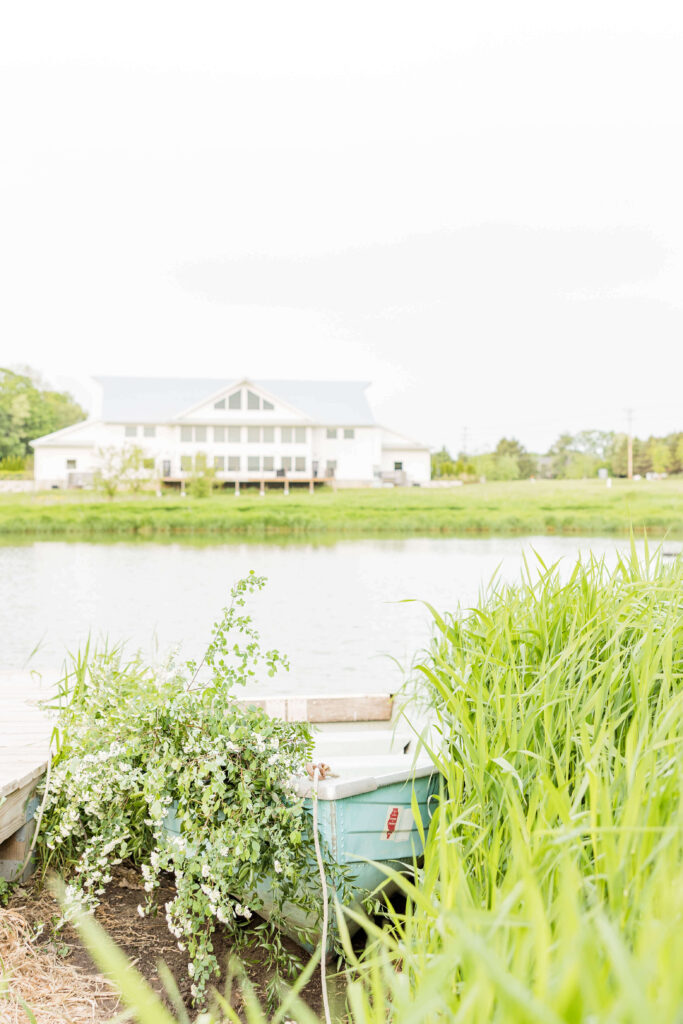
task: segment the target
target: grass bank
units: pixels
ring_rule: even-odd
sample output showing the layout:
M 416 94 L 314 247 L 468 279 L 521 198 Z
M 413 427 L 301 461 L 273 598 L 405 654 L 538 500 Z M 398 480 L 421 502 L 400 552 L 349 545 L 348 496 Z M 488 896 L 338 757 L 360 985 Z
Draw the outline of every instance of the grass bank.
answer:
M 538 534 L 627 534 L 632 527 L 636 533 L 683 536 L 683 479 L 651 482 L 616 481 L 609 489 L 600 481 L 551 481 L 478 484 L 445 490 L 414 489 L 375 489 L 305 492 L 293 491 L 287 498 L 280 492 L 269 492 L 262 499 L 256 492 L 243 492 L 238 499 L 229 491 L 201 500 L 167 493 L 162 499 L 149 495 L 122 496 L 110 501 L 91 493 L 65 492 L 0 496 L 0 536 L 121 536 L 164 537 L 182 535 L 230 536 L 323 535 Z

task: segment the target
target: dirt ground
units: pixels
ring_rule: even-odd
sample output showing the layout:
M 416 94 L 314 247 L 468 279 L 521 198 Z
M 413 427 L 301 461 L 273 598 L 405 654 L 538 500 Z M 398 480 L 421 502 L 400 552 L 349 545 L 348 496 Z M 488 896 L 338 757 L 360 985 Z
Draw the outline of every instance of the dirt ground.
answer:
M 145 895 L 140 874 L 132 867 L 123 865 L 117 868 L 95 915 L 97 919 L 149 983 L 168 1002 L 158 971 L 158 961 L 163 961 L 173 974 L 184 1002 L 190 1008 L 190 983 L 187 955 L 179 950 L 173 937 L 168 930 L 163 910 L 164 903 L 173 898 L 174 890 L 169 880 L 158 889 L 157 899 L 160 910 L 155 916 L 140 917 L 136 908 Z M 51 925 L 59 916 L 58 906 L 48 891 L 28 883 L 14 892 L 8 910 L 21 916 L 34 928 L 43 922 L 45 926 L 36 946 L 36 953 L 49 957 L 57 955 L 84 975 L 96 977 L 98 972 L 74 930 L 68 926 L 55 934 Z M 255 932 L 253 945 L 241 953 L 241 959 L 250 980 L 265 1003 L 265 987 L 268 977 L 260 955 Z M 108 1021 L 120 1008 L 116 997 L 103 992 L 96 999 L 93 1007 L 92 1024 Z M 302 997 L 314 1012 L 322 1014 L 322 996 L 319 974 L 316 970 Z M 213 937 L 214 948 L 220 963 L 227 963 L 232 953 L 229 939 L 219 926 Z M 232 992 L 231 1001 L 236 1010 L 241 1010 L 241 1000 L 238 992 Z M 222 991 L 219 981 L 216 986 Z

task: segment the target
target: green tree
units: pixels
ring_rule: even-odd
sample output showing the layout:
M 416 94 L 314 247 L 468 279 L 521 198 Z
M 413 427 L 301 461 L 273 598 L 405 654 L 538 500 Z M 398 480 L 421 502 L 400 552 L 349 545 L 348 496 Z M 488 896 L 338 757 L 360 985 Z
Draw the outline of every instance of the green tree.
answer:
M 651 461 L 652 469 L 655 473 L 669 473 L 673 462 L 669 445 L 662 439 L 652 438 L 649 445 L 649 453 Z
M 551 473 L 554 478 L 566 478 L 568 469 L 572 459 L 574 439 L 569 433 L 562 433 L 549 449 L 548 453 L 551 457 Z
M 444 478 L 454 478 L 460 475 L 458 468 L 458 463 L 453 458 L 444 445 L 440 451 L 432 454 L 431 459 L 431 475 L 433 479 Z
M 683 472 L 683 433 L 676 435 L 675 448 L 675 460 L 674 471 L 679 472 Z
M 527 479 L 537 473 L 537 459 L 516 439 L 503 437 L 498 443 L 494 453 L 495 457 L 499 459 L 510 458 L 517 463 L 517 478 Z M 513 479 L 513 477 L 503 476 L 498 479 Z
M 615 436 L 614 432 L 591 429 L 582 431 L 573 437 L 572 442 L 572 447 L 578 452 L 582 454 L 593 456 L 603 463 L 607 461 L 610 455 L 614 441 Z
M 139 491 L 144 482 L 151 479 L 152 472 L 147 469 L 143 450 L 138 446 L 128 446 L 121 448 L 112 446 L 98 449 L 97 454 L 100 465 L 94 475 L 95 487 L 103 491 L 111 500 L 121 487 L 127 485 L 134 491 Z
M 207 457 L 204 453 L 199 453 L 194 457 L 193 469 L 187 481 L 187 489 L 191 496 L 199 498 L 206 498 L 210 496 L 215 485 L 215 480 L 216 472 L 213 467 L 209 467 Z
M 488 453 L 474 458 L 477 475 L 488 480 L 499 481 L 519 479 L 519 466 L 517 461 L 512 455 Z
M 8 456 L 24 456 L 30 453 L 29 441 L 85 419 L 87 415 L 69 394 L 51 390 L 32 372 L 20 373 L 0 367 L 0 458 Z

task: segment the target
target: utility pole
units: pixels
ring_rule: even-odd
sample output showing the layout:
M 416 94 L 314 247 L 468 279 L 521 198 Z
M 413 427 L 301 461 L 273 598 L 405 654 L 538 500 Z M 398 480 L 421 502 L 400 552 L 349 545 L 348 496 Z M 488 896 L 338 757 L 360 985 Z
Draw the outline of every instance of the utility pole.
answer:
M 633 475 L 633 435 L 632 431 L 633 419 L 633 411 L 631 407 L 626 410 L 627 418 L 627 478 L 632 481 Z

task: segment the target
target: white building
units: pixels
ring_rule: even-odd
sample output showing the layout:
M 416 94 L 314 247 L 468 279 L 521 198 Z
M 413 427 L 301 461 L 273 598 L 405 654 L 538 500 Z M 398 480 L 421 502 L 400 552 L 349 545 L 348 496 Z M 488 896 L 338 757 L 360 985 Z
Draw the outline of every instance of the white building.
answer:
M 202 461 L 215 469 L 217 481 L 235 484 L 334 480 L 339 486 L 367 486 L 388 483 L 408 485 L 430 481 L 430 449 L 376 424 L 365 394 L 367 384 L 360 382 L 271 381 L 153 378 L 97 377 L 100 405 L 92 418 L 33 441 L 37 487 L 88 486 L 101 463 L 103 450 L 136 446 L 143 450 L 146 470 L 160 480 L 181 484 Z

